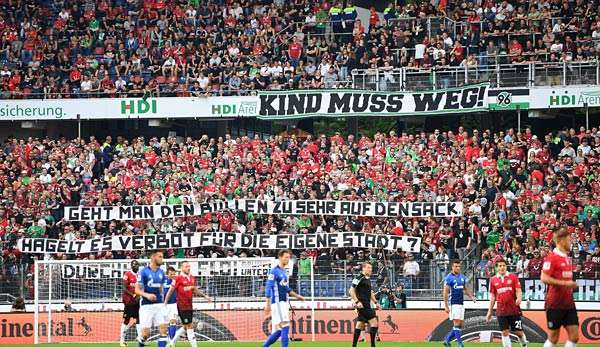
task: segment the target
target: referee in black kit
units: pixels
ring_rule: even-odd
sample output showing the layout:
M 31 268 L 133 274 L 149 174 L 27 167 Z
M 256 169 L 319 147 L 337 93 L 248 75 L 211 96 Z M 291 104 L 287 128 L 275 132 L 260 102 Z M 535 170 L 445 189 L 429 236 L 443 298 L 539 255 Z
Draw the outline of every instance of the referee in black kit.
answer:
M 378 321 L 375 309 L 379 307 L 371 287 L 370 277 L 372 273 L 373 268 L 372 264 L 368 262 L 364 262 L 362 265 L 361 273 L 353 279 L 352 286 L 349 291 L 354 306 L 358 315 L 357 322 L 354 332 L 352 346 L 356 347 L 362 331 L 364 330 L 366 322 L 371 327 L 369 331 L 370 335 L 371 347 L 376 347 L 375 343 L 378 329 Z

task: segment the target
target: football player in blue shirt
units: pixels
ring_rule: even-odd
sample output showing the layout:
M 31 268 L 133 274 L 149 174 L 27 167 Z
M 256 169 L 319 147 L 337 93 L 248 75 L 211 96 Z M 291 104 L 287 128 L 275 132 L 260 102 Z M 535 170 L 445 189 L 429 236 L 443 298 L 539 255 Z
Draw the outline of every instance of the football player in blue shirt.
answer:
M 177 329 L 177 317 L 179 316 L 178 312 L 177 303 L 177 294 L 175 290 L 172 295 L 168 299 L 166 303 L 166 319 L 169 323 L 168 327 L 168 331 L 169 345 L 173 346 L 173 342 Z M 164 299 L 167 300 L 167 294 L 172 285 L 174 279 L 177 273 L 176 269 L 170 265 L 167 269 L 167 276 L 165 284 L 163 288 L 164 292 Z
M 461 331 L 464 320 L 464 296 L 465 292 L 474 302 L 477 302 L 471 290 L 467 285 L 467 278 L 461 272 L 461 265 L 460 260 L 452 260 L 452 272 L 446 276 L 443 295 L 445 310 L 449 315 L 449 319 L 453 321 L 453 327 L 444 342 L 444 346 L 449 347 L 453 339 L 456 339 L 459 347 L 463 346 Z
M 304 302 L 304 297 L 294 292 L 289 286 L 288 275 L 285 268 L 289 263 L 292 253 L 288 250 L 281 250 L 278 254 L 278 264 L 269 271 L 268 278 L 266 285 L 266 305 L 264 310 L 267 315 L 271 315 L 272 323 L 272 333 L 263 344 L 263 347 L 267 347 L 273 344 L 281 337 L 281 343 L 282 347 L 288 347 L 289 341 L 289 322 L 290 324 L 288 296 L 294 297 Z
M 151 256 L 149 265 L 143 268 L 138 274 L 138 281 L 134 292 L 141 297 L 139 313 L 140 323 L 142 330 L 141 336 L 138 337 L 138 347 L 144 347 L 146 341 L 150 336 L 151 328 L 155 326 L 159 327 L 159 332 L 158 347 L 166 347 L 167 343 L 167 321 L 163 303 L 164 297 L 164 288 L 166 281 L 166 276 L 164 272 L 160 267 L 163 263 L 163 252 L 160 250 L 154 250 Z

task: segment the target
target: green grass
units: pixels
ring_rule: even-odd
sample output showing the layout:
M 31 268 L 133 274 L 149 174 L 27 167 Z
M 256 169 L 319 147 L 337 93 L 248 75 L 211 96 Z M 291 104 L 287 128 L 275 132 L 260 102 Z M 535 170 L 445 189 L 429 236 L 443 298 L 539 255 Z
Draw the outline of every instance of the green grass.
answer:
M 349 342 L 290 342 L 290 347 L 347 347 L 352 344 Z M 409 347 L 432 346 L 440 347 L 443 345 L 439 342 L 414 342 L 410 343 L 388 342 L 379 342 L 376 346 L 387 347 Z M 198 346 L 223 347 L 254 347 L 261 346 L 261 343 L 256 342 L 252 343 L 230 342 L 199 342 Z M 36 346 L 49 346 L 72 347 L 78 346 L 87 347 L 118 347 L 119 343 L 110 343 L 90 344 L 80 343 L 78 344 L 45 344 Z M 492 346 L 497 347 L 502 345 L 499 343 L 465 343 L 465 346 L 478 347 L 488 347 Z M 36 345 L 0 345 L 3 347 L 11 346 L 16 347 L 33 347 Z M 188 342 L 181 342 L 176 345 L 182 347 L 189 347 Z M 588 344 L 580 346 L 588 347 L 595 346 L 600 346 L 600 344 Z M 543 344 L 529 344 L 529 347 L 541 347 Z M 359 347 L 368 347 L 369 343 L 359 343 Z M 127 347 L 137 347 L 137 344 L 130 342 Z M 273 347 L 279 347 L 280 343 L 275 343 Z M 156 346 L 155 344 L 150 344 L 151 347 Z M 453 346 L 457 346 L 454 342 Z

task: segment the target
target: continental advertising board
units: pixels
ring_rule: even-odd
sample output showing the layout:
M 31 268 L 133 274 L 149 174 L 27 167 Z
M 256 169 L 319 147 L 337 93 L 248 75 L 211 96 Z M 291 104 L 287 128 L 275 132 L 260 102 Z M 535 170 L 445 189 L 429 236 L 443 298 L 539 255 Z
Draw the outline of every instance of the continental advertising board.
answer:
M 115 342 L 119 340 L 119 331 L 122 318 L 122 312 L 54 312 L 49 325 L 47 314 L 41 314 L 39 328 L 40 342 L 47 342 L 50 331 L 52 342 Z M 232 310 L 195 312 L 196 338 L 201 341 L 262 341 L 270 333 L 270 319 L 265 317 L 263 312 L 258 310 L 233 311 Z M 381 340 L 397 342 L 422 341 L 442 341 L 452 326 L 443 310 L 384 310 L 379 312 Z M 314 328 L 312 324 L 311 310 L 296 310 L 291 325 L 291 336 L 310 342 L 314 331 L 316 341 L 351 341 L 356 314 L 351 310 L 316 310 Z M 0 345 L 32 344 L 34 340 L 33 313 L 14 313 L 3 315 L 0 319 Z M 495 319 L 490 323 L 485 322 L 485 310 L 473 310 L 466 313 L 463 338 L 468 341 L 479 341 L 481 336 L 490 334 L 497 340 L 497 323 Z M 600 313 L 587 311 L 579 312 L 580 330 L 580 344 L 600 344 Z M 545 311 L 528 311 L 524 313 L 523 327 L 530 342 L 545 342 Z M 134 340 L 134 329 L 130 329 L 128 339 Z

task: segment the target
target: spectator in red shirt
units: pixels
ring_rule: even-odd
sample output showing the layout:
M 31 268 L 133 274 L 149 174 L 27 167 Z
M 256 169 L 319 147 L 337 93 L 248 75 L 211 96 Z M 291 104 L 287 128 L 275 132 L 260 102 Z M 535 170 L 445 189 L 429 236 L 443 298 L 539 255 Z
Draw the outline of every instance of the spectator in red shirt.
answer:
M 291 65 L 295 68 L 297 67 L 301 58 L 302 54 L 302 46 L 298 41 L 296 37 L 293 37 L 293 42 L 289 45 L 288 50 L 288 55 L 290 59 Z

